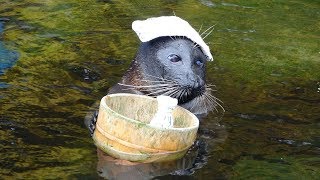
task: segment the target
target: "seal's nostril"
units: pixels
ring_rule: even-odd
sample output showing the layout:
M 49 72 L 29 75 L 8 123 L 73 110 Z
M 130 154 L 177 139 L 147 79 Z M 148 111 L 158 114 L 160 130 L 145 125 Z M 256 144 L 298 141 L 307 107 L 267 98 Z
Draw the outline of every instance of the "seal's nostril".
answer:
M 194 87 L 201 87 L 205 85 L 205 81 L 203 80 L 198 76 Z

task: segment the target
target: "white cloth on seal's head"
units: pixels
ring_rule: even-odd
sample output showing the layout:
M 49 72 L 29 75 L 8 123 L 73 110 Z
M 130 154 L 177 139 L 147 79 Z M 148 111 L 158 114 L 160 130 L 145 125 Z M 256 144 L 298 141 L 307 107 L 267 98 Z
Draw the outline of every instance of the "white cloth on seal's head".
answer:
M 202 38 L 196 30 L 192 28 L 192 26 L 186 21 L 176 16 L 159 16 L 161 17 L 157 17 L 149 18 L 145 20 L 137 20 L 132 23 L 132 29 L 135 31 L 139 38 L 142 42 L 146 42 L 159 37 L 168 36 L 184 36 L 188 38 L 199 45 L 203 52 L 208 58 L 209 62 L 213 60 L 212 54 L 210 53 L 210 49 L 208 45 L 204 42 Z

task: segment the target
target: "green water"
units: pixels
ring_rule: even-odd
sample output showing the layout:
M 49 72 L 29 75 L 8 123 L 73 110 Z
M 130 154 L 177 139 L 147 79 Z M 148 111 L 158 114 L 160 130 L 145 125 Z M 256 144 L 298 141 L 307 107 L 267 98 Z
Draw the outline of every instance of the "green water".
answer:
M 95 179 L 99 177 L 97 170 L 98 159 L 96 149 L 83 122 L 84 118 L 94 103 L 106 94 L 108 88 L 117 82 L 129 65 L 138 47 L 139 40 L 131 29 L 131 21 L 155 16 L 176 14 L 190 22 L 195 29 L 202 27 L 202 31 L 215 24 L 215 31 L 205 39 L 214 55 L 215 61 L 208 64 L 207 73 L 208 82 L 217 86 L 215 95 L 224 102 L 225 113 L 211 113 L 201 124 L 201 138 L 207 145 L 207 156 L 203 164 L 188 176 L 166 175 L 159 179 L 189 178 L 197 179 L 319 179 L 320 173 L 320 2 L 308 0 L 293 1 L 277 0 L 268 1 L 238 0 L 214 1 L 209 0 L 161 1 L 136 1 L 110 0 L 66 1 L 58 0 L 52 1 L 18 0 L 12 1 L 0 0 L 0 53 L 0 69 L 0 95 L 0 178 L 8 179 L 17 178 L 24 179 L 71 178 Z

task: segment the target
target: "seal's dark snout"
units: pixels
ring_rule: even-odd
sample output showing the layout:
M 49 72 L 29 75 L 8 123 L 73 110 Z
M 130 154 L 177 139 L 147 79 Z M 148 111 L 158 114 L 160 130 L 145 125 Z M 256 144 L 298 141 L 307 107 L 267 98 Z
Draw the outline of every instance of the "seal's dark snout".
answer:
M 192 93 L 196 96 L 203 94 L 205 90 L 205 86 L 200 86 L 192 88 Z
M 202 78 L 201 79 L 198 75 L 195 83 L 195 86 L 193 87 L 197 88 L 204 87 L 205 86 L 205 82 Z
M 199 75 L 191 74 L 187 74 L 186 78 L 187 80 L 187 86 L 192 87 L 194 89 L 195 89 L 205 86 L 205 82 L 203 78 L 202 79 Z

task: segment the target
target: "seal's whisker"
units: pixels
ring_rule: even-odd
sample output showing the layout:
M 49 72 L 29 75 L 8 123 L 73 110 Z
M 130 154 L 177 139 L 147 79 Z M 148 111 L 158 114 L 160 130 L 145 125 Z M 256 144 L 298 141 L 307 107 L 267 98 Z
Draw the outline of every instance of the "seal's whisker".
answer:
M 173 90 L 168 90 L 170 91 L 167 91 L 159 95 L 165 96 L 168 96 L 168 93 L 172 91 Z
M 155 88 L 151 89 L 150 88 L 145 91 L 149 91 L 147 90 L 152 91 L 152 93 L 146 94 L 146 95 L 158 93 L 164 91 L 170 90 L 172 88 L 167 87 L 169 88 L 163 87 L 159 88 Z
M 204 94 L 202 97 L 202 101 L 206 109 L 210 111 L 210 110 L 215 109 L 215 106 L 213 102 Z
M 213 103 L 214 101 L 215 106 L 218 105 L 225 113 L 225 110 L 222 105 L 218 102 L 219 100 L 222 104 L 223 102 L 219 99 L 210 94 L 206 94 L 207 97 L 212 100 Z
M 212 87 L 216 87 L 216 85 L 210 84 L 206 84 L 205 88 L 206 87 L 210 87 L 208 88 Z
M 213 29 L 209 31 L 203 38 L 203 40 L 213 32 L 214 28 L 211 28 Z
M 207 109 L 208 110 L 212 110 L 213 109 L 217 111 L 218 111 L 214 102 L 212 102 L 207 96 L 203 96 L 205 97 L 202 99 L 204 99 L 204 103 Z
M 200 32 L 203 26 L 203 23 L 202 23 L 198 31 L 199 35 L 200 33 Z
M 177 89 L 173 94 L 172 97 L 173 97 L 179 100 L 179 96 L 181 93 L 181 89 Z
M 185 88 L 182 90 L 181 98 L 185 98 L 186 94 L 188 90 L 189 89 Z
M 209 100 L 211 99 L 206 98 L 208 97 L 204 95 L 202 99 L 204 100 L 202 100 L 204 105 L 206 109 L 206 110 L 210 110 L 215 109 L 216 110 L 214 103 L 211 101 Z
M 177 86 L 169 84 L 168 85 L 166 84 L 167 85 L 161 84 L 159 85 L 154 85 L 150 87 L 145 87 L 151 90 L 154 90 L 166 88 L 173 88 Z
M 208 88 L 207 86 L 206 90 L 211 92 L 212 91 L 218 91 L 216 89 Z
M 143 79 L 141 81 L 145 82 L 158 83 L 162 83 L 167 82 L 162 80 L 163 81 L 156 81 Z M 171 83 L 170 81 L 169 83 Z
M 168 93 L 168 96 L 170 96 L 174 98 L 176 98 L 176 95 L 179 90 L 179 88 L 175 88 L 177 89 L 174 89 Z
M 139 90 L 146 91 L 147 90 L 152 91 L 156 91 L 161 90 L 165 88 L 170 88 L 168 87 L 130 87 L 126 89 L 129 90 Z M 125 88 L 124 90 L 126 90 Z
M 211 26 L 205 30 L 205 31 L 200 34 L 201 38 L 202 36 L 203 35 L 207 32 L 211 30 L 213 28 L 214 28 L 215 25 L 213 25 Z
M 168 89 L 165 91 L 163 91 L 165 92 L 160 95 L 166 95 L 168 96 L 175 97 L 171 95 L 174 94 L 178 89 L 179 91 L 179 89 L 175 87 L 175 88 Z
M 209 106 L 210 108 L 215 110 L 216 112 L 220 112 L 219 111 L 216 106 L 215 104 L 209 104 Z M 206 102 L 211 102 L 209 100 Z
M 183 99 L 184 93 L 185 93 L 185 89 L 181 89 L 180 93 L 179 94 L 179 99 Z
M 174 96 L 175 92 L 179 89 L 177 88 L 175 88 L 167 92 L 162 94 L 163 95 L 165 95 L 175 98 Z
M 197 99 L 201 99 L 202 96 L 198 96 L 200 97 L 196 97 L 195 100 L 199 102 L 203 102 L 200 100 L 200 101 Z M 193 103 L 191 108 L 189 109 L 193 110 L 196 104 L 197 103 Z
M 146 95 L 159 94 L 163 92 L 168 92 L 169 90 L 173 90 L 176 88 L 174 87 L 170 88 L 163 88 L 156 91 L 151 92 L 151 93 L 146 94 Z
M 186 90 L 186 96 L 189 96 L 191 93 L 190 89 L 188 87 Z
M 167 87 L 151 88 L 146 88 L 148 89 L 144 88 L 133 87 L 129 88 L 125 88 L 121 90 L 131 90 L 146 91 L 151 91 L 154 93 L 149 93 L 151 94 L 150 95 L 156 93 L 163 91 L 167 91 L 174 88 L 175 87 Z M 149 95 L 150 94 L 146 94 L 147 95 Z
M 173 89 L 177 87 L 169 86 L 160 86 L 158 87 L 148 87 L 147 90 L 152 91 L 154 91 L 154 93 L 159 93 L 157 92 L 159 91 L 163 91 Z M 145 89 L 145 87 L 144 87 L 138 86 L 140 87 L 134 87 L 129 88 L 127 89 L 132 90 Z M 149 93 L 152 94 L 153 94 L 153 93 Z M 147 95 L 149 95 L 148 93 Z
M 170 90 L 162 94 L 162 95 L 166 95 L 172 97 L 172 95 L 176 90 L 177 92 L 177 88 Z
M 217 111 L 218 111 L 215 104 L 214 100 L 208 97 L 206 93 L 204 94 L 203 95 L 203 100 L 202 101 L 204 105 L 205 103 L 205 107 L 210 110 L 215 109 Z
M 162 86 L 165 87 L 170 85 L 172 84 L 163 84 L 149 85 L 140 85 L 142 86 L 138 85 L 132 85 L 120 83 L 118 83 L 119 85 L 129 87 L 144 88 L 160 87 Z
M 219 104 L 214 98 L 214 96 L 210 95 L 212 94 L 206 93 L 205 96 L 211 101 L 209 102 L 213 102 L 214 106 L 218 105 Z
M 143 87 L 131 87 L 127 88 L 122 88 L 122 90 L 136 90 L 143 89 Z M 157 87 L 159 88 L 156 87 L 154 88 L 149 88 L 147 89 L 154 90 L 163 89 L 163 87 Z
M 207 95 L 211 97 L 215 100 L 221 102 L 219 103 L 223 103 L 223 101 L 217 98 L 211 94 L 208 93 Z
M 180 86 L 176 83 L 172 81 L 173 82 L 169 81 L 167 82 L 164 80 L 156 81 L 158 80 L 153 81 L 155 80 L 150 80 L 144 79 L 140 81 L 148 83 L 151 85 L 149 86 L 162 87 L 178 87 Z
M 179 88 L 177 88 L 174 92 L 173 96 L 177 99 L 179 100 L 179 94 L 181 94 L 181 89 Z
M 216 109 L 215 106 L 216 108 L 216 101 L 209 96 L 209 94 L 205 94 L 204 96 L 207 101 L 206 102 L 210 107 Z

